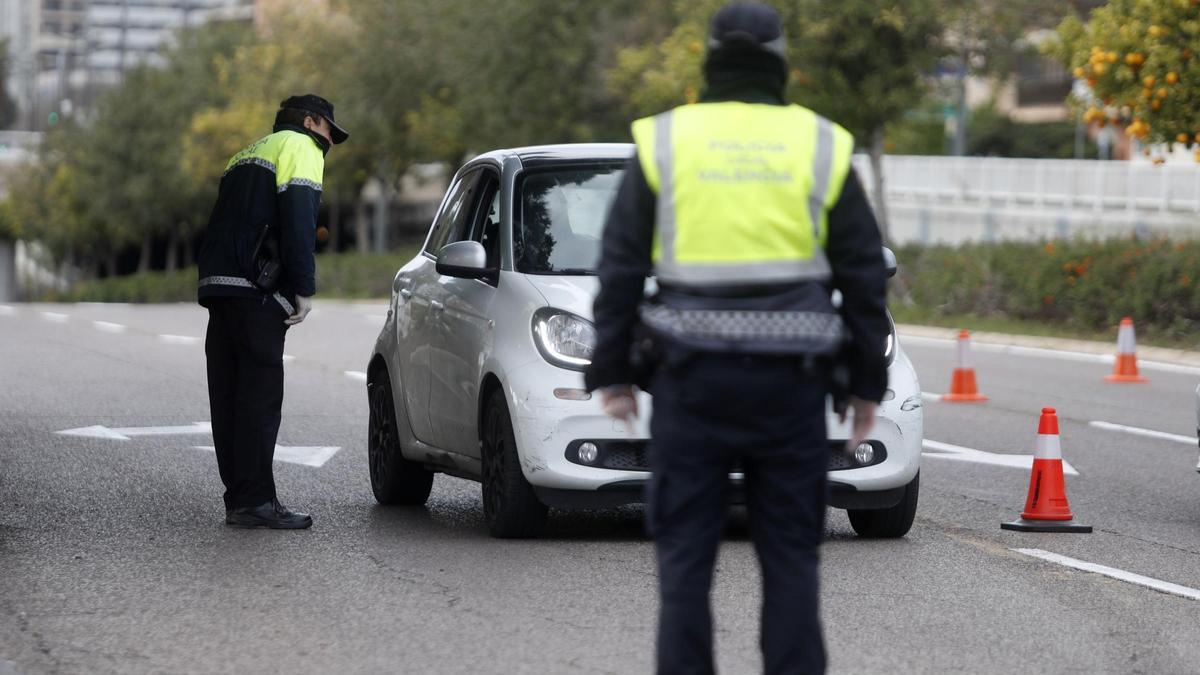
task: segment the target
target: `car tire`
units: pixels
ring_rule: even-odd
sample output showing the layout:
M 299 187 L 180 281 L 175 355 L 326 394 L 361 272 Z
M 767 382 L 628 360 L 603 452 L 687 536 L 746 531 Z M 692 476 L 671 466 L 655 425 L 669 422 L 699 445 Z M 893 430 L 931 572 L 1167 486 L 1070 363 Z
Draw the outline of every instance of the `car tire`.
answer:
M 895 506 L 884 509 L 849 509 L 848 514 L 851 525 L 858 535 L 865 538 L 897 538 L 905 536 L 910 530 L 915 518 L 919 491 L 919 473 L 905 486 L 903 496 Z
M 482 490 L 485 520 L 490 534 L 498 538 L 534 538 L 541 534 L 547 521 L 548 509 L 537 497 L 532 487 L 523 475 L 514 432 L 505 398 L 501 390 L 494 390 L 489 398 L 484 413 L 481 428 Z
M 434 473 L 423 466 L 404 457 L 400 446 L 390 379 L 385 371 L 380 371 L 376 380 L 368 384 L 369 412 L 368 458 L 372 491 L 378 503 L 384 505 L 397 505 L 418 506 L 426 504 L 431 491 Z

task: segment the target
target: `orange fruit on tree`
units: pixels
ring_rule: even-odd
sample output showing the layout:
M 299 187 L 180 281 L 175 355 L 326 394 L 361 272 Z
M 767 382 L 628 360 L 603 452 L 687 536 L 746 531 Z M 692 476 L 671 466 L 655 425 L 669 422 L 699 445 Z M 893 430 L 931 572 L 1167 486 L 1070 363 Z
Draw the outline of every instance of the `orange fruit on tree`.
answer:
M 1161 101 L 1155 99 L 1151 106 L 1152 110 L 1156 112 L 1160 111 L 1162 107 Z
M 1168 97 L 1169 93 L 1168 89 L 1164 87 L 1158 89 L 1157 94 L 1158 99 L 1164 99 Z
M 1143 78 L 1143 83 L 1146 88 L 1152 88 L 1157 81 L 1155 76 L 1152 75 L 1148 75 Z
M 1086 72 L 1083 67 L 1076 67 L 1074 70 L 1075 77 L 1080 79 L 1084 78 Z
M 1104 62 L 1098 62 L 1093 65 L 1092 69 L 1095 75 L 1102 75 L 1106 72 L 1107 66 Z
M 1189 138 L 1188 134 L 1184 133 L 1179 133 L 1176 138 L 1177 142 L 1181 144 L 1186 144 L 1189 142 Z
M 1169 72 L 1166 76 L 1166 80 L 1168 84 L 1175 84 L 1178 82 L 1179 78 L 1178 74 L 1174 72 Z

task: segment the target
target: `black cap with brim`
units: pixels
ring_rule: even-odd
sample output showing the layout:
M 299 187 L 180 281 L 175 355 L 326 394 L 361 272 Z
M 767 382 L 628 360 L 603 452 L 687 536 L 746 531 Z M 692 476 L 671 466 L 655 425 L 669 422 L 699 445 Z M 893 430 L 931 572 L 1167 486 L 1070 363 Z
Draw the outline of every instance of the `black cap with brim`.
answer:
M 339 144 L 348 139 L 349 133 L 335 122 L 334 115 L 334 106 L 324 98 L 313 94 L 291 96 L 280 103 L 281 108 L 297 109 L 316 114 L 328 121 L 331 127 L 331 139 L 334 144 Z
M 774 55 L 786 62 L 786 39 L 779 14 L 770 6 L 757 2 L 734 2 L 725 6 L 714 15 L 710 28 L 708 47 L 710 51 L 726 48 L 747 48 L 760 50 Z

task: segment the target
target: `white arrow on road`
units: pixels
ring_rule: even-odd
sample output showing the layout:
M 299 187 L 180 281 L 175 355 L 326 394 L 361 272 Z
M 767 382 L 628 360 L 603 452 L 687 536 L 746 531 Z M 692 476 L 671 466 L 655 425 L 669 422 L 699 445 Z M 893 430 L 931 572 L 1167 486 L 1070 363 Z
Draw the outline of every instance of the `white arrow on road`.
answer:
M 924 440 L 922 444 L 923 448 L 928 451 L 921 454 L 925 457 L 971 462 L 981 464 L 1030 470 L 1032 466 L 1033 456 L 996 453 L 992 453 L 931 440 Z M 1079 475 L 1077 471 L 1067 462 L 1063 459 L 1063 471 L 1065 475 Z
M 212 434 L 211 422 L 196 422 L 188 426 L 112 428 L 101 425 L 58 431 L 59 435 L 127 441 L 134 437 L 203 434 Z M 341 449 L 336 446 L 286 446 L 276 445 L 274 460 L 320 468 Z M 193 446 L 198 449 L 214 452 L 214 446 Z
M 275 445 L 274 460 L 313 467 L 321 467 L 339 451 L 341 447 L 294 447 Z M 211 446 L 193 446 L 197 449 L 215 453 L 215 448 Z
M 211 434 L 211 422 L 196 422 L 191 425 L 185 426 L 144 427 L 122 428 L 110 428 L 101 425 L 65 430 L 55 432 L 61 435 L 119 440 L 129 440 L 133 437 L 167 435 Z

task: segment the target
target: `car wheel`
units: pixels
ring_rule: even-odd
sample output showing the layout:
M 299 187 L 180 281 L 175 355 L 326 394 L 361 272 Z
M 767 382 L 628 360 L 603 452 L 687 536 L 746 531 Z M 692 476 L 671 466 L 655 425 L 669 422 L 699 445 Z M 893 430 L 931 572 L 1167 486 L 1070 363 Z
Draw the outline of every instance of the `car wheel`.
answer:
M 403 458 L 399 442 L 390 380 L 386 372 L 380 372 L 377 380 L 368 385 L 369 411 L 369 428 L 368 453 L 371 487 L 377 502 L 384 505 L 422 505 L 426 503 L 432 489 L 433 473 L 422 465 Z
M 852 527 L 859 536 L 867 538 L 900 538 L 908 533 L 915 519 L 919 490 L 919 472 L 910 483 L 905 486 L 903 497 L 895 506 L 884 509 L 849 509 L 848 514 Z
M 482 463 L 482 492 L 485 520 L 491 535 L 500 538 L 529 538 L 539 536 L 544 528 L 549 508 L 539 501 L 532 487 L 523 475 L 510 416 L 502 391 L 496 390 L 490 395 L 484 415 L 481 437 Z

